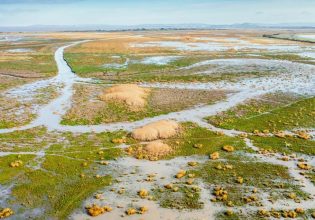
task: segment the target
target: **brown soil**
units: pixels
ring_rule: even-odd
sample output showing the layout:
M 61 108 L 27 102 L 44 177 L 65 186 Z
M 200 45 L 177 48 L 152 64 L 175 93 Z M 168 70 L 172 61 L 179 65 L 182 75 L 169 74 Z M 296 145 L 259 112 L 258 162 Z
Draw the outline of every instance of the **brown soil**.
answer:
M 178 110 L 191 107 L 200 104 L 208 104 L 216 101 L 221 100 L 225 97 L 227 91 L 217 90 L 210 91 L 206 90 L 199 90 L 177 89 L 155 89 L 152 94 L 149 100 L 149 105 L 153 107 L 151 108 L 164 110 L 164 111 L 171 108 L 173 112 L 175 108 Z

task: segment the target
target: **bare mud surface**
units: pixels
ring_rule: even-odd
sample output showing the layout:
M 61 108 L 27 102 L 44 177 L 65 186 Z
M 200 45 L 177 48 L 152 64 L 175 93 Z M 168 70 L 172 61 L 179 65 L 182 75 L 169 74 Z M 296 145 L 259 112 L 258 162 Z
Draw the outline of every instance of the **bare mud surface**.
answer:
M 120 207 L 115 209 L 111 212 L 106 214 L 106 219 L 123 219 L 127 216 L 121 213 L 131 205 L 134 207 L 146 206 L 151 211 L 142 215 L 141 218 L 160 219 L 211 219 L 220 208 L 215 206 L 210 203 L 210 195 L 207 189 L 201 184 L 201 199 L 204 203 L 204 209 L 200 210 L 184 210 L 180 211 L 172 209 L 161 208 L 156 202 L 147 200 L 140 199 L 137 195 L 137 192 L 141 189 L 145 189 L 150 190 L 167 184 L 174 181 L 174 175 L 180 168 L 187 168 L 187 162 L 192 161 L 205 162 L 207 158 L 199 157 L 187 157 L 183 158 L 179 157 L 175 159 L 167 161 L 158 161 L 154 162 L 150 161 L 144 161 L 131 158 L 123 158 L 110 165 L 110 167 L 106 172 L 111 173 L 113 172 L 122 174 L 117 179 L 121 182 L 112 186 L 112 187 L 118 190 L 123 188 L 127 193 L 120 195 L 115 191 L 109 190 L 102 193 L 103 198 L 100 205 L 110 204 L 114 207 Z M 87 214 L 73 214 L 73 219 L 90 219 Z M 145 181 L 146 176 L 153 174 L 158 181 L 159 182 L 151 182 Z M 87 200 L 85 205 L 93 203 L 99 203 L 99 200 L 91 198 L 92 199 Z M 139 215 L 129 217 L 129 219 L 139 219 Z M 103 219 L 105 216 L 100 216 L 92 219 Z

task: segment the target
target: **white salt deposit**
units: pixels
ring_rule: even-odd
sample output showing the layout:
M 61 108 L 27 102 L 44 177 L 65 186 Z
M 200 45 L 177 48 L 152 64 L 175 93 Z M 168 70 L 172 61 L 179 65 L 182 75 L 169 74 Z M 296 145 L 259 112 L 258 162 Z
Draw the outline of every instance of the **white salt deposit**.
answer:
M 34 50 L 27 48 L 15 48 L 17 49 L 12 49 L 6 50 L 6 52 L 13 53 L 22 53 L 31 52 Z
M 147 57 L 143 59 L 140 63 L 145 64 L 163 65 L 166 65 L 182 57 L 180 56 L 156 56 L 152 57 Z

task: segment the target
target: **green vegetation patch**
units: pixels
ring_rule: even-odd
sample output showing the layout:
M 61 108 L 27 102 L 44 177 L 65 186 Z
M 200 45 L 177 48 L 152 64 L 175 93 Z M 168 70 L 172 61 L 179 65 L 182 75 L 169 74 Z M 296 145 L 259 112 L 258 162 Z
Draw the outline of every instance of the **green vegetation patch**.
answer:
M 36 170 L 27 173 L 22 177 L 20 179 L 20 183 L 13 189 L 12 193 L 15 199 L 11 201 L 15 203 L 17 202 L 22 204 L 24 209 L 36 208 L 40 207 L 44 208 L 45 212 L 42 217 L 54 217 L 58 219 L 65 219 L 77 208 L 81 205 L 83 200 L 87 198 L 94 192 L 110 184 L 111 179 L 108 175 L 100 178 L 96 178 L 92 176 L 88 176 L 81 178 L 77 175 L 73 175 L 73 173 L 65 171 L 54 173 L 46 172 L 42 170 Z M 55 160 L 60 160 L 60 158 L 55 157 Z
M 269 164 L 271 163 L 258 162 L 253 159 L 240 155 L 233 154 L 226 157 L 222 157 L 222 160 L 210 160 L 203 164 L 201 164 L 194 169 L 193 169 L 188 172 L 193 174 L 197 177 L 202 178 L 204 182 L 212 186 L 219 186 L 224 188 L 227 192 L 227 199 L 222 201 L 224 205 L 231 206 L 242 206 L 246 204 L 250 204 L 260 206 L 260 194 L 263 192 L 269 194 L 271 200 L 283 199 L 287 199 L 287 195 L 292 192 L 296 194 L 296 198 L 303 199 L 307 199 L 308 195 L 302 191 L 299 187 L 295 185 L 294 180 L 290 176 L 286 167 L 279 165 Z M 246 200 L 250 195 L 255 195 L 255 200 Z M 252 191 L 256 188 L 256 192 Z M 224 168 L 228 166 L 230 168 Z
M 65 52 L 64 57 L 67 62 L 75 73 L 83 77 L 89 77 L 89 75 L 86 75 L 95 72 L 101 72 L 105 69 L 100 65 L 102 65 L 107 62 L 114 62 L 114 60 L 105 55 L 90 53 L 92 54 L 84 53 L 71 53 Z M 121 62 L 120 59 L 119 61 L 115 61 L 117 62 Z
M 299 153 L 311 155 L 315 155 L 315 151 L 314 147 L 315 145 L 315 141 L 311 140 L 306 140 L 295 137 L 287 137 L 283 138 L 277 137 L 268 137 L 250 136 L 249 138 L 252 140 L 254 145 L 260 148 L 277 152 L 290 154 L 291 153 Z
M 54 142 L 56 141 L 56 137 L 52 134 L 47 134 L 47 132 L 45 128 L 41 127 L 31 129 L 18 131 L 7 133 L 0 134 L 1 151 L 4 152 L 8 151 L 17 152 L 23 151 L 24 152 L 33 152 L 41 149 L 45 146 L 50 142 Z
M 35 156 L 33 155 L 9 155 L 7 156 L 1 156 L 0 159 L 0 174 L 1 172 L 0 179 L 0 184 L 4 184 L 3 185 L 7 184 L 13 180 L 19 178 L 19 176 L 31 169 L 26 166 Z M 9 164 L 16 161 L 22 161 L 21 165 L 17 167 L 13 167 Z
M 159 201 L 160 206 L 164 208 L 181 209 L 179 210 L 186 209 L 201 209 L 203 208 L 203 204 L 200 200 L 200 194 L 197 190 L 190 186 L 185 186 L 181 184 L 179 184 L 174 186 L 178 188 L 179 189 L 175 192 L 169 189 L 164 189 L 160 188 L 153 191 L 154 198 Z
M 245 77 L 248 78 L 252 77 L 256 77 L 265 75 L 265 73 L 254 72 L 250 72 L 238 73 L 237 74 L 228 72 L 212 74 L 189 74 L 191 73 L 184 74 L 183 69 L 179 72 L 171 73 L 162 74 L 164 73 L 155 74 L 157 73 L 147 73 L 149 72 L 135 74 L 128 76 L 121 75 L 115 79 L 111 80 L 116 83 L 125 83 L 148 82 L 152 83 L 157 82 L 208 82 L 229 81 L 238 80 Z
M 222 155 L 227 153 L 222 150 L 222 146 L 229 145 L 233 146 L 235 150 L 247 150 L 244 142 L 241 138 L 235 137 L 231 137 L 216 133 L 208 130 L 208 129 L 200 127 L 198 125 L 191 123 L 183 123 L 182 126 L 182 131 L 176 136 L 170 139 L 165 142 L 174 148 L 174 153 L 169 157 L 172 158 L 179 156 L 202 155 L 208 155 L 218 150 Z
M 119 148 L 115 148 L 116 144 L 112 142 L 112 140 L 126 137 L 126 132 L 119 131 L 112 133 L 108 132 L 104 132 L 96 134 L 85 133 L 87 134 L 74 135 L 70 133 L 64 134 L 67 143 L 60 143 L 52 144 L 46 151 L 46 153 L 53 154 L 59 154 L 76 159 L 83 159 L 89 161 L 112 160 L 122 155 L 122 150 Z M 130 139 L 126 139 L 126 142 L 130 141 Z
M 256 77 L 268 74 L 267 72 L 252 71 L 240 73 L 227 72 L 212 74 L 195 74 L 204 70 L 208 70 L 210 66 L 204 66 L 185 70 L 181 68 L 206 60 L 218 58 L 229 58 L 234 57 L 229 54 L 200 55 L 186 55 L 165 65 L 148 64 L 138 63 L 144 58 L 149 57 L 144 55 L 126 54 L 96 53 L 77 53 L 65 52 L 65 58 L 74 72 L 82 77 L 95 77 L 114 83 L 125 83 L 148 82 L 203 82 L 227 80 L 235 80 L 244 77 Z M 120 64 L 120 67 L 103 66 L 107 64 Z M 176 55 L 178 54 L 169 53 L 163 55 L 168 56 Z M 130 61 L 127 66 L 125 62 L 129 59 Z M 163 54 L 155 54 L 162 57 Z
M 268 188 L 274 186 L 278 186 L 280 181 L 287 181 L 291 180 L 291 178 L 286 167 L 278 165 L 269 164 L 269 163 L 256 162 L 252 160 L 241 161 L 241 156 L 235 160 L 231 160 L 231 159 L 226 162 L 216 161 L 211 160 L 204 164 L 200 169 L 195 172 L 198 176 L 202 177 L 206 182 L 216 185 L 225 184 L 232 184 L 236 185 L 238 175 L 244 179 L 244 185 L 249 186 L 260 188 Z M 233 166 L 233 169 L 222 170 L 218 169 L 218 165 L 222 165 L 226 163 Z M 243 159 L 249 159 L 244 157 Z
M 314 115 L 315 105 L 315 98 L 313 97 L 295 101 L 287 97 L 285 103 L 281 102 L 277 104 L 272 104 L 272 102 L 266 102 L 259 100 L 253 100 L 248 103 L 242 104 L 230 110 L 218 115 L 207 118 L 210 123 L 216 126 L 227 129 L 234 129 L 243 131 L 252 132 L 255 130 L 261 130 L 259 131 L 267 130 L 271 131 L 288 130 L 301 127 L 306 128 L 315 126 L 315 119 Z
M 292 53 L 282 54 L 269 54 L 265 53 L 267 54 L 262 54 L 263 57 L 274 60 L 286 60 L 296 62 L 307 63 L 307 61 L 311 61 L 313 59 L 305 57 L 304 57 L 297 54 Z
M 0 71 L 6 72 L 10 71 L 11 72 L 26 72 L 32 73 L 36 72 L 41 74 L 41 77 L 50 77 L 55 75 L 57 71 L 57 68 L 55 63 L 54 56 L 53 54 L 30 54 L 27 59 L 16 60 L 1 62 L 1 66 Z
M 103 79 L 124 81 L 124 79 L 136 81 L 143 74 L 152 73 L 150 74 L 154 74 L 149 77 L 153 78 L 155 74 L 167 73 L 169 71 L 178 68 L 190 65 L 201 60 L 206 58 L 202 56 L 191 56 L 183 57 L 177 60 L 175 60 L 166 65 L 144 64 L 137 62 L 129 62 L 128 65 L 124 66 L 121 68 L 106 67 L 105 64 L 123 64 L 129 59 L 133 61 L 139 61 L 145 57 L 140 55 L 140 56 L 133 55 L 104 53 L 77 53 L 65 52 L 65 58 L 75 73 L 83 77 L 99 77 Z M 173 54 L 165 54 L 168 56 Z
M 7 184 L 13 183 L 15 184 L 12 190 L 12 196 L 9 201 L 10 204 L 14 204 L 13 208 L 15 213 L 19 214 L 32 209 L 40 208 L 44 211 L 37 214 L 39 216 L 30 216 L 39 219 L 48 218 L 67 219 L 72 212 L 81 205 L 83 201 L 93 193 L 111 184 L 111 177 L 103 174 L 104 170 L 107 165 L 107 161 L 112 160 L 122 155 L 122 150 L 116 147 L 119 143 L 113 139 L 124 140 L 127 144 L 129 140 L 124 131 L 112 132 L 76 134 L 68 133 L 47 133 L 45 129 L 36 128 L 31 130 L 19 131 L 13 133 L 0 135 L 6 142 L 14 141 L 15 146 L 26 142 L 31 145 L 45 139 L 45 144 L 29 150 L 36 151 L 42 150 L 46 153 L 40 157 L 33 155 L 12 155 L 4 157 L 0 157 L 0 172 L 5 175 L 0 176 L 0 183 Z M 21 160 L 24 164 L 14 168 L 9 166 L 12 161 Z
M 20 124 L 16 121 L 14 121 L 2 119 L 1 121 L 0 119 L 0 129 L 4 129 L 16 127 L 22 125 Z M 23 121 L 23 124 L 28 123 L 32 120 L 27 120 L 29 121 Z

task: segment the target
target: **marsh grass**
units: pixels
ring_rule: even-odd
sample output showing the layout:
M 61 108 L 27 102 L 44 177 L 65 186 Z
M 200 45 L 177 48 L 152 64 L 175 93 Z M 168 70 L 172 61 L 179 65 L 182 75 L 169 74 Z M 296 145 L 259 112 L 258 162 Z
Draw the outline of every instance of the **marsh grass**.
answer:
M 21 156 L 15 155 L 8 155 L 10 156 L 6 156 L 0 157 L 0 173 L 1 171 L 0 180 L 0 184 L 4 184 L 3 185 L 10 183 L 10 182 L 15 179 L 19 179 L 19 176 L 26 172 L 30 170 L 26 165 L 36 156 L 32 155 L 19 155 Z M 15 168 L 10 167 L 10 163 L 17 160 L 19 160 L 23 161 L 23 165 L 19 167 L 15 167 Z
M 159 188 L 153 190 L 153 194 L 155 199 L 158 201 L 160 206 L 164 208 L 178 209 L 181 210 L 185 209 L 188 210 L 197 209 L 201 209 L 203 208 L 203 204 L 200 200 L 200 193 L 192 189 L 192 187 L 186 186 L 183 184 L 175 184 L 175 186 L 179 188 L 177 192 L 173 192 L 172 190 L 163 189 L 159 189 Z
M 174 153 L 166 158 L 173 158 L 179 156 L 204 155 L 209 155 L 214 152 L 219 151 L 223 155 L 227 154 L 221 149 L 225 145 L 233 145 L 236 151 L 247 151 L 244 141 L 240 138 L 236 137 L 231 137 L 215 133 L 205 128 L 200 127 L 195 124 L 191 123 L 183 123 L 182 126 L 182 131 L 176 136 L 171 139 L 168 139 L 165 143 L 174 148 Z M 198 145 L 203 147 L 198 148 L 193 147 Z
M 133 62 L 131 61 L 139 60 L 147 57 L 142 54 L 118 54 L 121 57 L 118 59 L 113 59 L 112 56 L 117 54 L 107 53 L 103 52 L 104 53 L 74 53 L 70 50 L 65 54 L 65 58 L 74 71 L 79 75 L 83 77 L 96 77 L 114 83 L 154 82 L 204 82 L 226 80 L 236 80 L 245 77 L 257 77 L 270 74 L 265 72 L 254 71 L 241 73 L 226 72 L 213 74 L 197 74 L 202 69 L 210 69 L 207 66 L 202 68 L 201 67 L 188 70 L 180 69 L 181 67 L 185 67 L 204 60 L 219 58 L 244 57 L 249 57 L 245 54 L 236 54 L 232 55 L 228 53 L 220 54 L 199 54 L 193 55 L 189 54 L 182 54 L 183 57 L 173 61 L 166 65 L 144 64 Z M 104 64 L 113 63 L 124 63 L 128 56 L 131 62 L 124 68 L 107 68 L 103 67 Z M 157 55 L 174 55 L 174 52 L 166 54 L 154 54 Z M 152 54 L 147 55 L 152 57 Z
M 315 148 L 314 150 L 315 141 L 311 140 L 306 140 L 295 137 L 288 137 L 284 138 L 274 137 L 268 137 L 250 136 L 249 138 L 252 140 L 254 145 L 262 149 L 271 150 L 277 152 L 289 154 L 294 153 L 298 153 L 310 155 L 315 155 Z
M 26 143 L 33 146 L 24 150 L 36 151 L 40 150 L 48 146 L 40 164 L 40 169 L 32 169 L 40 162 L 35 160 L 35 155 L 12 155 L 0 158 L 0 165 L 1 175 L 0 180 L 1 184 L 7 184 L 14 183 L 10 203 L 15 204 L 20 208 L 15 210 L 17 213 L 36 208 L 40 208 L 45 212 L 40 212 L 38 216 L 32 216 L 40 219 L 45 218 L 67 219 L 72 212 L 81 205 L 83 201 L 89 197 L 94 192 L 110 185 L 112 180 L 110 176 L 102 174 L 105 165 L 99 165 L 99 161 L 106 160 L 113 160 L 118 157 L 122 156 L 122 150 L 114 147 L 118 145 L 112 142 L 112 139 L 126 137 L 126 132 L 120 131 L 111 133 L 105 132 L 98 134 L 89 133 L 76 135 L 69 133 L 49 133 L 44 129 L 31 129 L 33 130 L 22 131 L 6 134 L 1 134 L 0 137 L 3 143 L 13 141 L 17 145 L 20 143 Z M 14 168 L 9 167 L 9 163 L 18 159 L 22 160 L 24 165 L 20 167 Z M 101 175 L 97 179 L 96 175 Z
M 108 175 L 98 179 L 91 176 L 89 177 L 81 178 L 76 174 L 67 172 L 65 173 L 60 172 L 53 174 L 41 170 L 37 170 L 26 173 L 23 177 L 19 178 L 21 182 L 12 191 L 13 195 L 16 199 L 16 202 L 22 203 L 26 209 L 40 207 L 44 209 L 46 213 L 41 213 L 46 219 L 48 216 L 60 219 L 66 219 L 73 211 L 81 205 L 82 201 L 88 197 L 94 192 L 107 186 L 110 184 L 111 179 Z
M 208 121 L 216 126 L 227 129 L 234 129 L 243 131 L 252 132 L 255 130 L 261 130 L 259 131 L 267 130 L 271 131 L 288 130 L 296 128 L 303 128 L 314 127 L 315 123 L 314 111 L 315 107 L 315 97 L 309 98 L 300 98 L 296 101 L 289 101 L 289 103 L 280 103 L 275 105 L 270 103 L 257 102 L 246 104 L 242 104 L 233 109 L 223 113 L 221 115 L 209 117 Z M 241 114 L 237 113 L 241 112 Z
M 228 157 L 224 156 L 221 158 L 225 161 L 216 161 L 210 160 L 191 170 L 188 172 L 195 174 L 197 178 L 202 178 L 204 182 L 212 186 L 221 186 L 228 191 L 228 200 L 224 202 L 226 206 L 229 200 L 236 206 L 242 206 L 248 204 L 242 199 L 246 196 L 251 195 L 254 188 L 258 189 L 257 197 L 259 202 L 259 192 L 263 192 L 273 195 L 273 200 L 282 199 L 286 199 L 286 193 L 293 192 L 301 199 L 308 199 L 308 194 L 303 192 L 299 187 L 295 185 L 294 180 L 289 174 L 288 169 L 284 166 L 255 161 L 255 160 L 242 155 L 233 154 Z M 224 164 L 228 164 L 233 166 L 233 168 L 225 170 L 217 169 L 218 165 L 222 165 Z M 245 180 L 243 184 L 239 184 L 236 180 L 237 177 L 241 177 Z
M 133 62 L 132 61 L 140 60 L 146 56 L 141 55 L 117 54 L 99 53 L 95 54 L 91 53 L 73 53 L 69 52 L 65 54 L 65 58 L 70 66 L 75 73 L 83 77 L 87 77 L 98 76 L 107 79 L 118 80 L 123 81 L 123 78 L 127 78 L 134 77 L 141 76 L 150 73 L 154 78 L 154 74 L 167 73 L 172 70 L 182 67 L 187 66 L 199 61 L 206 59 L 206 57 L 200 56 L 194 56 L 183 57 L 177 60 L 173 61 L 166 65 L 144 64 Z M 121 64 L 126 61 L 127 57 L 132 60 L 130 61 L 126 68 L 118 68 L 104 67 L 103 64 L 109 64 L 114 63 Z M 117 56 L 121 57 L 117 59 L 113 59 L 112 56 Z M 165 54 L 168 55 L 173 55 L 171 54 Z

